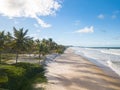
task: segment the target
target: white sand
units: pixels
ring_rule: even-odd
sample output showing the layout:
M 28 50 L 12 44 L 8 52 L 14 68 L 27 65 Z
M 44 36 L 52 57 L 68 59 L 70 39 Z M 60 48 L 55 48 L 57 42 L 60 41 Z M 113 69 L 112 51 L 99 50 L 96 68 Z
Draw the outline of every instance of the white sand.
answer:
M 48 80 L 48 84 L 46 86 L 45 90 L 120 90 L 120 78 L 110 71 L 108 76 L 107 73 L 106 73 L 101 69 L 87 60 L 78 55 L 74 54 L 73 49 L 72 51 L 69 47 L 65 52 L 65 53 L 53 60 L 53 62 L 48 63 L 46 68 L 47 70 L 46 77 L 47 75 Z M 112 73 L 112 77 L 111 75 Z

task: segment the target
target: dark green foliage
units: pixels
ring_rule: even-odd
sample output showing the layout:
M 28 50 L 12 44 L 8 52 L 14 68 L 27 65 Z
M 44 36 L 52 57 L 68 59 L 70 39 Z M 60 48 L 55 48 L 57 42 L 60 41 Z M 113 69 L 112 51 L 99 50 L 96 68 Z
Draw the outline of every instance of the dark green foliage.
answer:
M 32 90 L 32 83 L 35 82 L 46 82 L 46 77 L 44 75 L 44 68 L 41 66 L 36 64 L 24 63 L 16 63 L 18 64 L 10 65 L 1 65 L 0 68 L 0 88 L 3 88 L 11 90 Z
M 6 80 L 6 82 L 3 82 L 1 81 L 0 85 L 1 84 L 2 84 L 2 88 L 7 88 L 11 90 L 15 90 L 14 88 L 16 88 L 16 90 L 18 90 L 19 90 L 20 84 L 21 83 L 23 79 L 23 75 L 25 74 L 25 69 L 22 68 L 9 65 L 1 65 L 0 68 L 0 72 L 3 77 L 3 73 L 4 74 L 4 78 L 2 78 L 0 79 L 4 81 Z M 5 79 L 7 78 L 7 80 Z

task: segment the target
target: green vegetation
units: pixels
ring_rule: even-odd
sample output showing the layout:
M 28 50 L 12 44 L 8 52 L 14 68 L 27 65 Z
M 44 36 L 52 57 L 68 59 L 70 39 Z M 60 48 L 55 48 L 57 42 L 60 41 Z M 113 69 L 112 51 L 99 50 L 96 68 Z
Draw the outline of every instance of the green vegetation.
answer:
M 40 39 L 35 40 L 31 37 L 27 36 L 28 29 L 24 31 L 23 28 L 18 29 L 18 31 L 14 26 L 13 29 L 13 35 L 9 32 L 0 31 L 0 90 L 32 90 L 32 84 L 35 83 L 39 82 L 40 83 L 47 82 L 47 80 L 45 76 L 44 77 L 45 70 L 43 66 L 44 65 L 40 65 L 40 61 L 38 64 L 22 63 L 24 62 L 18 63 L 19 57 L 23 57 L 21 56 L 25 54 L 29 55 L 32 54 L 39 56 L 38 57 L 34 57 L 40 60 L 43 59 L 44 61 L 45 56 L 48 54 L 56 53 L 60 54 L 64 52 L 65 48 L 64 46 L 58 44 L 51 39 L 53 38 L 38 40 Z M 17 62 L 15 63 L 10 64 L 4 63 L 8 60 L 14 60 Z
M 16 63 L 18 64 L 8 65 L 1 65 L 0 68 L 0 88 L 2 88 L 12 90 L 32 90 L 32 84 L 38 82 L 43 83 L 41 82 L 45 82 L 47 81 L 45 76 L 44 75 L 45 68 L 44 70 L 43 66 L 41 66 L 38 64 L 22 63 Z
M 7 57 L 6 56 L 6 60 L 3 56 L 3 53 L 5 56 L 5 54 L 7 55 L 8 53 L 12 55 L 12 54 L 15 55 L 16 53 L 16 64 L 18 61 L 19 54 L 37 54 L 39 55 L 39 59 L 40 59 L 46 55 L 46 54 L 57 53 L 63 53 L 63 52 L 65 48 L 64 46 L 60 45 L 59 45 L 55 42 L 52 40 L 52 38 L 40 40 L 39 39 L 35 40 L 33 40 L 33 38 L 29 36 L 27 36 L 27 34 L 28 30 L 25 30 L 24 32 L 23 28 L 18 29 L 18 31 L 14 26 L 13 29 L 13 37 L 12 34 L 9 32 L 6 33 L 3 31 L 0 32 L 0 63 L 2 63 L 2 61 L 5 61 L 1 59 L 5 59 L 6 61 Z M 9 57 L 8 58 L 9 60 Z

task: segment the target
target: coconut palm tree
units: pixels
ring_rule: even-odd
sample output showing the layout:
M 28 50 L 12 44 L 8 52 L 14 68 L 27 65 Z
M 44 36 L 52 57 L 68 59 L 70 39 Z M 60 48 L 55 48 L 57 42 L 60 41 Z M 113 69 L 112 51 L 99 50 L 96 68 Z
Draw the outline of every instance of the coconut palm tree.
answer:
M 40 62 L 41 56 L 43 56 L 43 53 L 44 49 L 43 45 L 38 38 L 36 41 L 35 39 L 36 45 L 36 50 L 38 51 L 39 55 L 39 64 Z
M 27 51 L 26 50 L 29 45 L 29 41 L 33 38 L 31 38 L 28 36 L 26 36 L 28 31 L 28 30 L 23 31 L 23 28 L 21 28 L 18 30 L 14 27 L 13 26 L 14 34 L 14 38 L 13 42 L 12 46 L 13 44 L 13 49 L 16 53 L 16 64 L 18 60 L 18 54 L 23 51 Z

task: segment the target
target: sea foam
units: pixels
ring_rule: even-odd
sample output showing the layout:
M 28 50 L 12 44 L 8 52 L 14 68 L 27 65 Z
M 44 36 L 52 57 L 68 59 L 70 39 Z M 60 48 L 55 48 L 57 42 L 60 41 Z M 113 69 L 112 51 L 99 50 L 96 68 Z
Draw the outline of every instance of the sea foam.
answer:
M 117 48 L 113 49 L 108 48 L 110 49 L 106 48 L 86 48 L 75 47 L 71 48 L 74 49 L 76 53 L 80 55 L 89 59 L 89 60 L 93 60 L 93 61 L 103 65 L 109 67 L 113 70 L 118 74 L 120 75 L 120 49 L 115 49 Z

